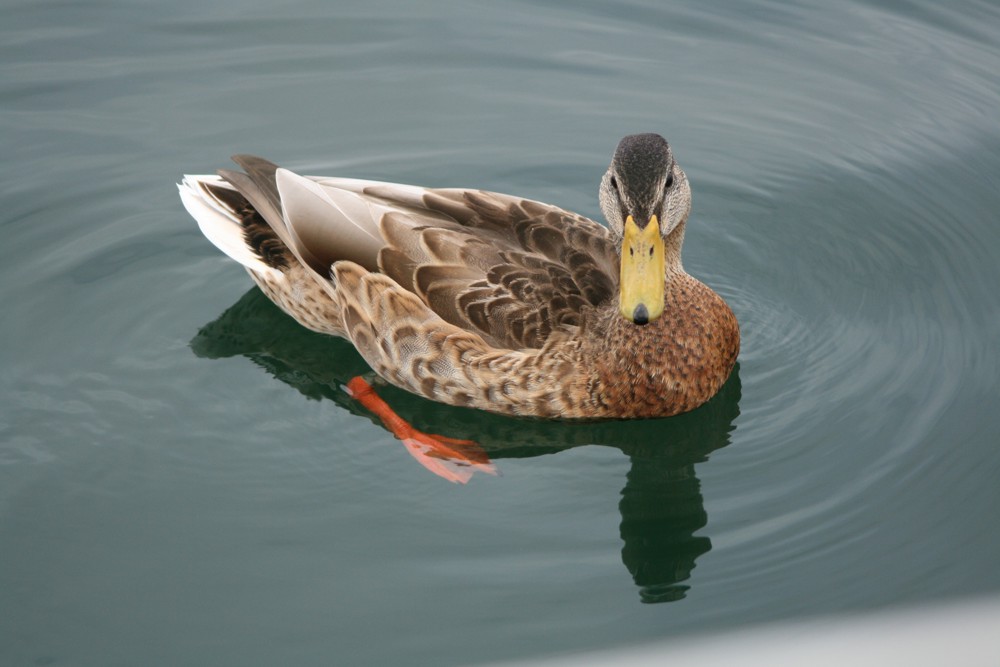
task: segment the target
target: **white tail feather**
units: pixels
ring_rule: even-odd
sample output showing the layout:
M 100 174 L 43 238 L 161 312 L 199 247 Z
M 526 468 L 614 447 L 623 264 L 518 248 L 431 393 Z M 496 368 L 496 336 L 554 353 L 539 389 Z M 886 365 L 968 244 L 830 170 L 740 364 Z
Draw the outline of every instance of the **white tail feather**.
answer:
M 200 183 L 227 186 L 226 182 L 214 175 L 185 175 L 182 183 L 177 185 L 182 202 L 189 213 L 196 221 L 201 231 L 214 245 L 231 258 L 253 271 L 267 275 L 280 276 L 280 272 L 267 265 L 246 245 L 239 219 L 234 211 L 211 195 Z

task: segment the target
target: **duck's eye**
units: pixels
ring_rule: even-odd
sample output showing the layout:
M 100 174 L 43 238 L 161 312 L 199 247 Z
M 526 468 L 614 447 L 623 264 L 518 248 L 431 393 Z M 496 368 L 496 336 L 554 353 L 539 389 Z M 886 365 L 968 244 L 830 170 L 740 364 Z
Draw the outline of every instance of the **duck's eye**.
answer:
M 672 171 L 668 176 L 666 180 L 666 188 L 670 188 L 673 184 L 674 180 L 674 177 Z
M 610 181 L 610 183 L 611 187 L 617 190 L 618 186 L 617 180 L 616 180 L 615 176 L 611 176 Z

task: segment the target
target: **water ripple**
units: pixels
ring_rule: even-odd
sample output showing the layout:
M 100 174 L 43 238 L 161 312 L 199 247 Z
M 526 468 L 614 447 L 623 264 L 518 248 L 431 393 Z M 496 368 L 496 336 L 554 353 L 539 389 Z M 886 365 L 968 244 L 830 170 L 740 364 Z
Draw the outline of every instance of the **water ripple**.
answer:
M 899 160 L 890 167 L 861 163 L 830 166 L 817 177 L 792 179 L 744 207 L 751 232 L 739 225 L 707 225 L 701 232 L 725 249 L 742 255 L 743 274 L 712 270 L 709 281 L 730 302 L 740 319 L 743 336 L 741 359 L 744 399 L 738 424 L 739 446 L 721 452 L 740 476 L 710 510 L 724 513 L 738 507 L 757 520 L 721 530 L 713 540 L 718 548 L 740 548 L 746 557 L 722 578 L 733 582 L 752 576 L 774 577 L 774 586 L 781 587 L 781 568 L 767 563 L 798 563 L 805 569 L 836 556 L 845 572 L 864 557 L 858 549 L 881 529 L 858 504 L 859 498 L 891 498 L 943 469 L 947 461 L 934 437 L 955 413 L 980 402 L 997 378 L 998 272 L 988 256 L 1000 239 L 986 212 L 958 202 L 990 199 L 989 187 L 973 177 L 982 153 L 958 153 L 927 143 L 920 159 Z M 976 437 L 976 429 L 953 430 L 945 438 Z M 773 202 L 794 201 L 793 209 L 776 215 Z M 765 488 L 756 483 L 762 473 L 772 480 Z M 756 243 L 745 236 L 767 234 Z

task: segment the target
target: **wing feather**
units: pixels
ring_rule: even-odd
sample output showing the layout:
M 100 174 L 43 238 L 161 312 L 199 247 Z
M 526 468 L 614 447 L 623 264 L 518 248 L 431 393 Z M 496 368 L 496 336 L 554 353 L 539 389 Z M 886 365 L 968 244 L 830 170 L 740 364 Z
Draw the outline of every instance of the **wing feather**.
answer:
M 282 213 L 296 248 L 306 255 L 314 258 L 316 270 L 328 275 L 330 266 L 338 260 L 352 261 L 370 270 L 377 268 L 377 255 L 384 243 L 379 234 L 375 222 L 382 212 L 363 197 L 349 191 L 324 188 L 315 182 L 285 169 L 277 169 L 276 182 L 281 201 Z
M 554 331 L 568 332 L 582 324 L 590 310 L 614 297 L 618 258 L 606 229 L 590 220 L 544 204 L 488 192 L 457 190 L 428 190 L 423 199 L 425 207 L 448 217 L 453 223 L 445 227 L 434 225 L 430 219 L 412 215 L 385 216 L 380 227 L 387 244 L 379 259 L 382 271 L 419 295 L 440 317 L 451 324 L 476 331 L 492 344 L 510 348 L 541 348 Z
M 618 256 L 606 228 L 589 219 L 540 202 L 480 190 L 432 189 L 367 180 L 300 176 L 257 157 L 234 156 L 245 173 L 224 170 L 220 173 L 257 211 L 291 253 L 330 288 L 331 267 L 341 261 L 384 277 L 356 282 L 370 289 L 384 289 L 388 281 L 417 301 L 403 300 L 410 311 L 420 302 L 426 314 L 480 336 L 485 343 L 507 349 L 540 348 L 557 332 L 570 333 L 585 323 L 590 312 L 614 298 L 618 279 Z M 363 300 L 342 304 L 346 327 L 373 315 L 364 309 L 385 302 L 367 294 Z M 220 237 L 219 245 L 245 263 L 256 258 L 242 250 L 234 240 L 227 246 Z M 204 203 L 204 208 L 227 208 L 225 191 Z M 235 229 L 235 224 L 220 218 L 218 230 Z

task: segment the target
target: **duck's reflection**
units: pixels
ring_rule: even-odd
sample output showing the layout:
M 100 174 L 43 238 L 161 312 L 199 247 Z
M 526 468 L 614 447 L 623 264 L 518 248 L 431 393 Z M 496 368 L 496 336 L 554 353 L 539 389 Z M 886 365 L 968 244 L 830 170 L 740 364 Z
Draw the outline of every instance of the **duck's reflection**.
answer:
M 628 456 L 631 463 L 619 505 L 621 516 L 622 559 L 640 590 L 643 602 L 660 602 L 683 599 L 695 560 L 712 547 L 709 537 L 694 534 L 708 523 L 695 465 L 705 460 L 710 452 L 728 445 L 734 419 L 739 415 L 740 385 L 738 367 L 716 397 L 694 412 L 663 420 L 575 423 L 517 419 L 438 404 L 386 386 L 378 391 L 399 415 L 425 432 L 446 434 L 476 441 L 491 459 L 533 457 L 579 446 L 596 444 L 615 447 Z M 371 372 L 348 342 L 307 331 L 280 311 L 255 287 L 212 323 L 205 325 L 190 343 L 196 355 L 214 358 L 244 355 L 308 397 L 330 399 L 348 411 L 378 423 L 378 419 L 353 400 L 342 388 L 351 378 Z

